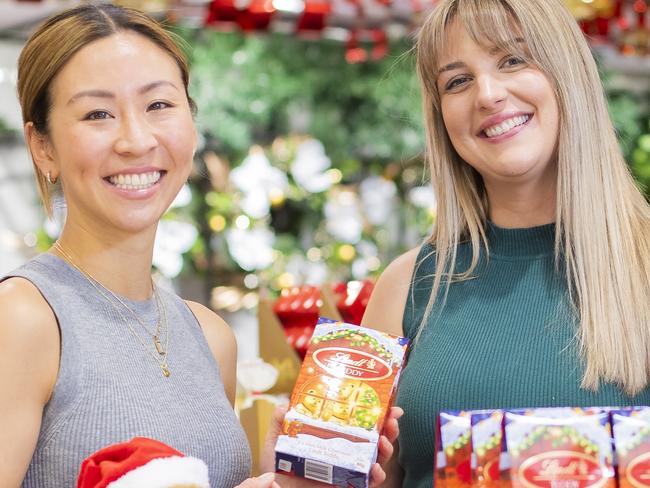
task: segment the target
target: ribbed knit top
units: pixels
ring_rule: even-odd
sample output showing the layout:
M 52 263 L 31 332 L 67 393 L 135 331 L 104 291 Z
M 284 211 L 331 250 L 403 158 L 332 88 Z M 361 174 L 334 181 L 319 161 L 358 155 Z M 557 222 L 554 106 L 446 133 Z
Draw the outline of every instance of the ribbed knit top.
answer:
M 435 307 L 419 339 L 413 346 L 401 381 L 397 402 L 406 412 L 400 421 L 399 460 L 405 472 L 403 487 L 432 487 L 436 417 L 439 410 L 563 406 L 650 405 L 650 389 L 646 389 L 634 398 L 628 397 L 612 384 L 603 384 L 597 393 L 580 389 L 582 370 L 575 340 L 577 322 L 569 304 L 564 273 L 556 271 L 554 256 L 554 224 L 522 229 L 504 229 L 488 223 L 489 260 L 484 249 L 472 279 L 451 283 L 444 308 Z M 412 300 L 407 300 L 403 321 L 404 333 L 413 339 L 426 307 L 435 271 L 435 253 L 431 245 L 425 244 L 420 250 L 411 287 Z M 456 266 L 457 271 L 467 270 L 471 259 L 471 245 L 460 244 Z
M 9 275 L 24 277 L 36 286 L 52 308 L 58 321 L 61 339 L 60 369 L 53 394 L 44 411 L 37 446 L 23 484 L 24 488 L 67 488 L 75 486 L 81 462 L 92 453 L 107 445 L 128 440 L 135 436 L 150 437 L 164 442 L 186 454 L 202 459 L 208 465 L 211 484 L 214 488 L 233 487 L 249 476 L 251 466 L 250 453 L 246 437 L 225 394 L 218 367 L 195 317 L 183 300 L 171 292 L 159 288 L 159 294 L 165 306 L 170 334 L 168 360 L 171 375 L 166 378 L 152 355 L 154 341 L 124 309 L 134 328 L 151 349 L 147 350 L 126 326 L 116 310 L 90 283 L 81 273 L 66 262 L 50 254 L 42 254 Z M 151 330 L 155 329 L 158 313 L 155 299 L 137 302 L 120 297 Z

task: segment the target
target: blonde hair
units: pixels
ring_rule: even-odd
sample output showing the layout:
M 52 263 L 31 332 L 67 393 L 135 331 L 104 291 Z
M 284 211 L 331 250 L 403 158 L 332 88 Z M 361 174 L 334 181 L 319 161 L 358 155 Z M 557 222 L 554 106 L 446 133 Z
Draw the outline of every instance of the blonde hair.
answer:
M 438 202 L 438 217 L 429 241 L 435 247 L 437 269 L 431 294 L 419 332 L 430 314 L 439 292 L 446 288 L 441 301 L 443 306 L 450 280 L 470 277 L 477 264 L 481 245 L 487 248 L 486 229 L 488 202 L 481 176 L 455 152 L 444 126 L 436 82 L 440 56 L 446 45 L 446 30 L 452 20 L 458 20 L 475 42 L 496 47 L 522 57 L 545 73 L 553 86 L 559 109 L 559 132 L 557 146 L 557 190 L 555 251 L 556 269 L 565 271 L 571 301 L 580 323 L 576 336 L 584 366 L 582 388 L 597 390 L 602 381 L 615 383 L 629 395 L 634 395 L 647 385 L 650 371 L 650 208 L 635 184 L 623 158 L 608 113 L 607 105 L 595 62 L 582 33 L 561 0 L 443 0 L 427 19 L 417 41 L 417 69 L 422 89 L 426 137 L 426 156 Z M 457 271 L 454 265 L 460 241 L 470 241 L 472 258 L 469 269 Z M 524 38 L 523 46 L 514 37 Z
M 175 42 L 176 36 L 168 32 L 154 20 L 138 10 L 106 4 L 102 5 L 87 4 L 64 11 L 51 18 L 41 25 L 29 39 L 20 54 L 18 64 L 17 90 L 24 124 L 32 122 L 36 131 L 44 136 L 48 134 L 49 113 L 51 108 L 51 86 L 57 75 L 76 52 L 94 41 L 111 36 L 121 31 L 131 31 L 144 36 L 169 54 L 176 62 L 180 70 L 188 102 L 192 111 L 196 111 L 195 105 L 188 93 L 189 69 L 187 60 L 183 52 Z M 41 173 L 32 157 L 41 199 L 48 215 L 52 216 L 51 187 L 48 183 L 47 176 Z

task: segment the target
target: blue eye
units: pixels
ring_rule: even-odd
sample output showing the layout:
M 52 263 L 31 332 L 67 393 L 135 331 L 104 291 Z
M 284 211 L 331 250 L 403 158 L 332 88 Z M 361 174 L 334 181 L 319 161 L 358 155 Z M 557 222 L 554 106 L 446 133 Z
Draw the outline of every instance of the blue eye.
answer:
M 106 119 L 110 117 L 109 113 L 105 111 L 97 110 L 99 111 L 95 111 L 91 112 L 85 116 L 84 120 L 101 120 Z

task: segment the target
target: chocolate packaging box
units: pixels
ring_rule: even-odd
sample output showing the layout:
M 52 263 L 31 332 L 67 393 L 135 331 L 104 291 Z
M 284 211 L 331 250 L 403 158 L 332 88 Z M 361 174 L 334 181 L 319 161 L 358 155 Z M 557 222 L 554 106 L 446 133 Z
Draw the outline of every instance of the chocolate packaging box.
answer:
M 377 456 L 377 445 L 385 417 L 392 403 L 406 356 L 408 339 L 379 332 L 375 330 L 328 319 L 320 318 L 313 335 L 293 391 L 281 434 L 276 445 L 276 471 L 346 487 L 364 488 L 368 486 L 370 469 Z
M 444 411 L 439 414 L 437 443 L 438 451 L 435 462 L 436 488 L 613 488 L 617 486 L 627 488 L 650 488 L 650 443 L 646 437 L 650 434 L 649 411 L 642 408 L 627 409 L 599 408 L 554 407 L 548 408 L 460 411 Z M 618 460 L 617 467 L 614 447 L 615 443 Z

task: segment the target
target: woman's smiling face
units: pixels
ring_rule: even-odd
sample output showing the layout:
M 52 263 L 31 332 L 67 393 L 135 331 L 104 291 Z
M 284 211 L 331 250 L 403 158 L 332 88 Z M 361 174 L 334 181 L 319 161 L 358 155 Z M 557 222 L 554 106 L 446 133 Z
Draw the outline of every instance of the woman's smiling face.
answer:
M 555 164 L 554 157 L 558 137 L 559 111 L 553 88 L 545 74 L 516 55 L 476 43 L 458 21 L 453 21 L 447 29 L 447 48 L 440 59 L 437 82 L 443 120 L 452 145 L 461 158 L 481 174 L 488 190 L 495 185 L 503 188 L 503 184 L 555 184 Z
M 149 39 L 130 31 L 123 31 L 91 43 L 76 53 L 56 77 L 51 88 L 52 107 L 49 119 L 49 151 L 60 173 L 70 219 L 78 219 L 79 223 L 130 232 L 137 232 L 155 225 L 170 204 L 189 175 L 196 141 L 196 135 L 190 107 L 185 92 L 180 70 L 174 59 Z

